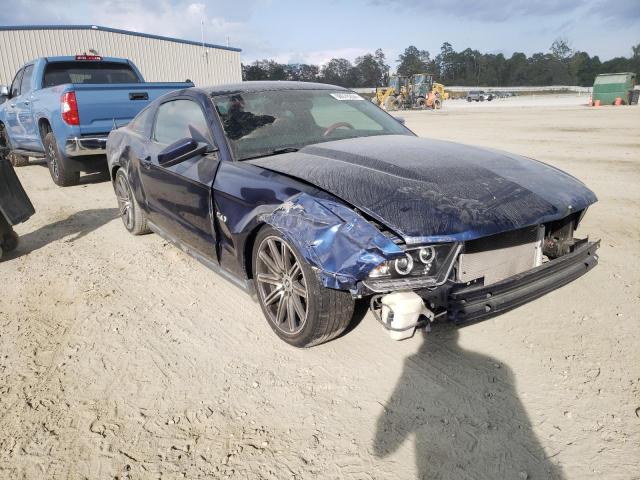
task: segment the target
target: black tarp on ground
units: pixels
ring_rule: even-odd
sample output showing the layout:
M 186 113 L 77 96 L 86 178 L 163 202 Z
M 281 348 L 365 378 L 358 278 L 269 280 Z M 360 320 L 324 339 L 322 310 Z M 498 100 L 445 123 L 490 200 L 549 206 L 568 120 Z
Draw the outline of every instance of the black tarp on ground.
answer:
M 4 159 L 0 158 L 0 214 L 4 216 L 10 225 L 15 225 L 24 222 L 35 213 L 34 207 L 21 184 L 10 162 Z

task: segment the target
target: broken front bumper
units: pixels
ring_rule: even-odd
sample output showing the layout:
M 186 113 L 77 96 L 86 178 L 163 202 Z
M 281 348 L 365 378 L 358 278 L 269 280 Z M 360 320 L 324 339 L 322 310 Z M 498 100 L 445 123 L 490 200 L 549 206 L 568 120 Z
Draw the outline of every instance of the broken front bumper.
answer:
M 504 280 L 487 286 L 465 285 L 456 285 L 449 290 L 447 311 L 449 319 L 458 324 L 482 319 L 497 315 L 522 305 L 564 285 L 576 279 L 594 267 L 598 262 L 597 250 L 600 244 L 599 240 L 595 242 L 586 242 L 578 247 L 572 252 L 535 268 Z

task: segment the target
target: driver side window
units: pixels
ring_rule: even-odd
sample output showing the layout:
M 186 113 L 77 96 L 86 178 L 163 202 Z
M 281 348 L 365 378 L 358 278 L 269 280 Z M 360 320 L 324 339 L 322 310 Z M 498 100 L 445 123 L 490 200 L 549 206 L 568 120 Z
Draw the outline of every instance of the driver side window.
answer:
M 163 145 L 168 145 L 180 139 L 193 137 L 193 129 L 203 137 L 209 138 L 208 124 L 205 116 L 201 108 L 196 102 L 190 100 L 180 99 L 167 102 L 160 105 L 157 112 L 153 135 L 153 140 Z
M 24 70 L 25 69 L 20 69 L 14 78 L 10 89 L 10 98 L 14 98 L 20 95 L 20 86 L 22 77 Z

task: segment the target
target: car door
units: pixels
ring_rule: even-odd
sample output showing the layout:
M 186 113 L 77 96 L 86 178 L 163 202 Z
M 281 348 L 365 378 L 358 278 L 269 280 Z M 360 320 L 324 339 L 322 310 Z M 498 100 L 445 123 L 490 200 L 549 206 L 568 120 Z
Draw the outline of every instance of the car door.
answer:
M 34 64 L 24 66 L 19 95 L 15 100 L 15 111 L 19 128 L 19 133 L 17 137 L 21 148 L 32 148 L 37 146 L 37 129 L 33 118 L 31 97 L 33 89 L 32 83 L 32 79 L 34 68 Z
M 9 92 L 9 98 L 6 103 L 5 109 L 6 113 L 5 116 L 7 128 L 11 142 L 13 148 L 21 148 L 20 142 L 21 134 L 18 122 L 16 106 L 16 101 L 20 94 L 21 81 L 24 69 L 20 69 L 16 74 L 11 85 Z
M 219 161 L 217 152 L 199 154 L 182 162 L 169 166 L 162 166 L 158 161 L 158 156 L 166 147 L 179 140 L 186 138 L 193 138 L 198 141 L 205 141 L 213 146 L 214 142 L 205 112 L 199 101 L 191 96 L 168 100 L 158 107 L 151 137 L 150 156 L 141 160 L 140 176 L 145 195 L 150 221 L 157 227 L 173 239 L 192 248 L 210 260 L 217 261 L 213 223 L 212 186 Z

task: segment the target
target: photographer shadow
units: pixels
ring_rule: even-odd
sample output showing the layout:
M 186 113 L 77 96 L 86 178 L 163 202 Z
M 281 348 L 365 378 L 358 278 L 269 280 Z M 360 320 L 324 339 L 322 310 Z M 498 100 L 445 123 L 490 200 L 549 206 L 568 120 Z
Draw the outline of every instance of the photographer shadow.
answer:
M 402 374 L 378 421 L 373 447 L 375 457 L 384 458 L 396 451 L 409 437 L 414 436 L 416 465 L 419 479 L 564 479 L 561 468 L 550 462 L 532 430 L 531 423 L 515 390 L 514 377 L 509 368 L 490 357 L 462 349 L 458 344 L 458 328 L 452 325 L 438 325 L 431 334 L 422 332 L 423 342 L 418 352 L 406 358 Z

